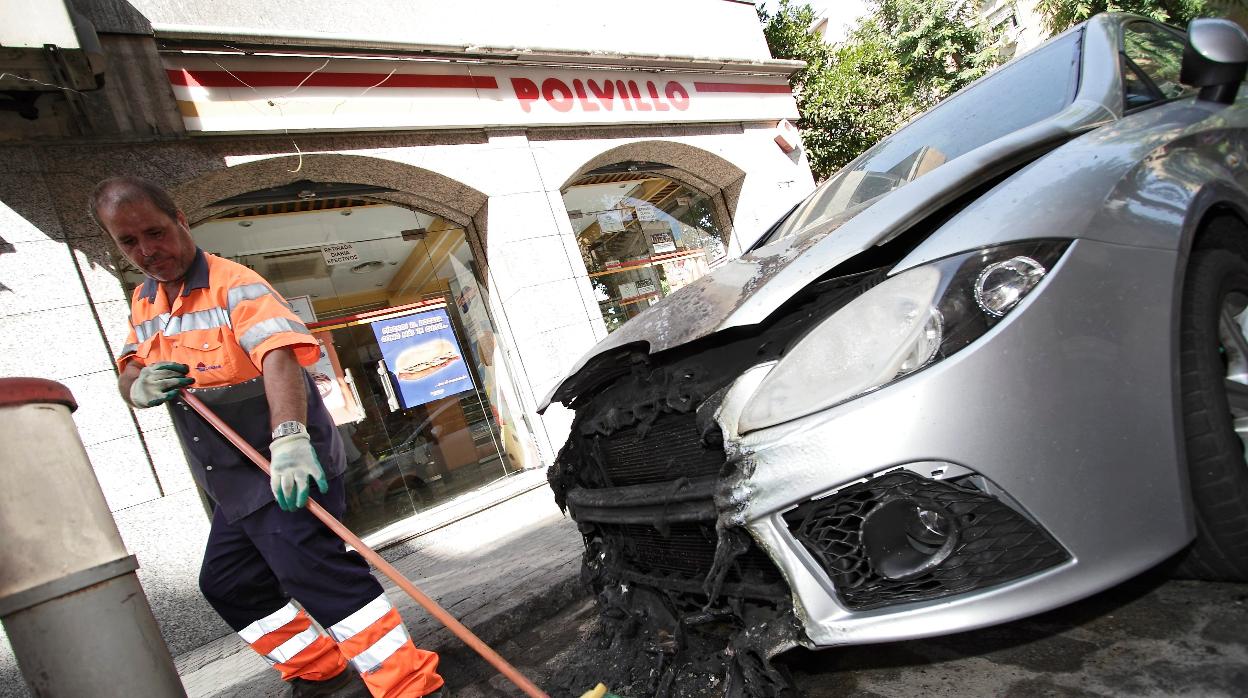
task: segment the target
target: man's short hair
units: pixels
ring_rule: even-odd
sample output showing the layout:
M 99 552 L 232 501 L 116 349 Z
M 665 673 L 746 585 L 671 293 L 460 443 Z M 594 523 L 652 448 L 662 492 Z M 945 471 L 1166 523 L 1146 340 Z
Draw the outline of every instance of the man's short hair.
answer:
M 107 231 L 99 217 L 99 210 L 105 206 L 111 206 L 145 200 L 150 201 L 156 208 L 176 221 L 178 207 L 169 192 L 153 181 L 139 176 L 114 176 L 101 181 L 95 187 L 89 200 L 89 211 L 92 218 L 101 229 Z

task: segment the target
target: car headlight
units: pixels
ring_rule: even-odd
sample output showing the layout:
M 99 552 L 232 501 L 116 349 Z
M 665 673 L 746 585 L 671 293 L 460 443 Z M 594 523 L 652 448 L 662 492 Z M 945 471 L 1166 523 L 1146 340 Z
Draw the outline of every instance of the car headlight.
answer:
M 768 427 L 822 410 L 879 388 L 957 352 L 993 327 L 1039 284 L 1069 245 L 1070 240 L 1046 240 L 1002 245 L 939 260 L 892 276 L 848 302 L 798 340 L 763 380 L 740 417 L 737 430 L 742 433 Z

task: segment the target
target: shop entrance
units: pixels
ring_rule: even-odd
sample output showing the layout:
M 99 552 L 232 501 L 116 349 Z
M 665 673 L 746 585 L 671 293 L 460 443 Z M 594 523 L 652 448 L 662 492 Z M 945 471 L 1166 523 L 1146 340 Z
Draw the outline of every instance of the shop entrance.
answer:
M 341 433 L 348 455 L 346 524 L 359 534 L 383 540 L 397 536 L 395 524 L 459 495 L 525 468 L 527 438 L 517 432 L 511 385 L 485 302 L 473 271 L 475 263 L 463 228 L 442 217 L 367 198 L 318 196 L 236 207 L 192 228 L 200 248 L 254 269 L 288 300 L 322 346 L 321 361 L 309 369 Z
M 717 221 L 713 198 L 674 179 L 674 167 L 658 163 L 628 162 L 597 169 L 578 178 L 561 193 L 608 332 L 613 331 L 662 297 L 706 274 L 727 259 L 727 239 Z

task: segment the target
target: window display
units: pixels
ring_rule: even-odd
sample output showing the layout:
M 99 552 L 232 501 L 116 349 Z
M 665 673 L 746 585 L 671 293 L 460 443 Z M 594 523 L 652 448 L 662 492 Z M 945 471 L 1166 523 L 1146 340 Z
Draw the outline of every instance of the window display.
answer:
M 586 268 L 608 331 L 612 331 L 660 298 L 697 279 L 726 259 L 726 242 L 715 221 L 715 210 L 711 198 L 660 174 L 639 168 L 632 172 L 587 173 L 562 193 Z

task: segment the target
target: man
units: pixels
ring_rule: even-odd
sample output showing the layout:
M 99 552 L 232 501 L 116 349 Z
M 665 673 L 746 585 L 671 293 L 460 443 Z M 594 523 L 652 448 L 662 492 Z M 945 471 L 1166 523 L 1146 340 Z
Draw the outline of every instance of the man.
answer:
M 318 359 L 319 346 L 277 292 L 252 270 L 197 249 L 185 217 L 164 189 L 140 177 L 113 177 L 98 184 L 89 203 L 92 214 L 120 251 L 148 277 L 132 296 L 129 338 L 119 357 L 119 390 L 139 410 L 172 401 L 173 422 L 187 451 L 195 479 L 215 503 L 200 578 L 201 591 L 220 616 L 291 683 L 293 696 L 327 695 L 351 682 L 348 662 L 359 672 L 374 697 L 417 697 L 435 693 L 444 682 L 436 672 L 438 655 L 415 648 L 400 618 L 364 561 L 304 508 L 310 496 L 340 519 L 345 509 L 343 444 L 311 378 L 302 368 Z M 179 389 L 193 385 L 193 392 L 272 463 L 269 479 L 177 397 Z

